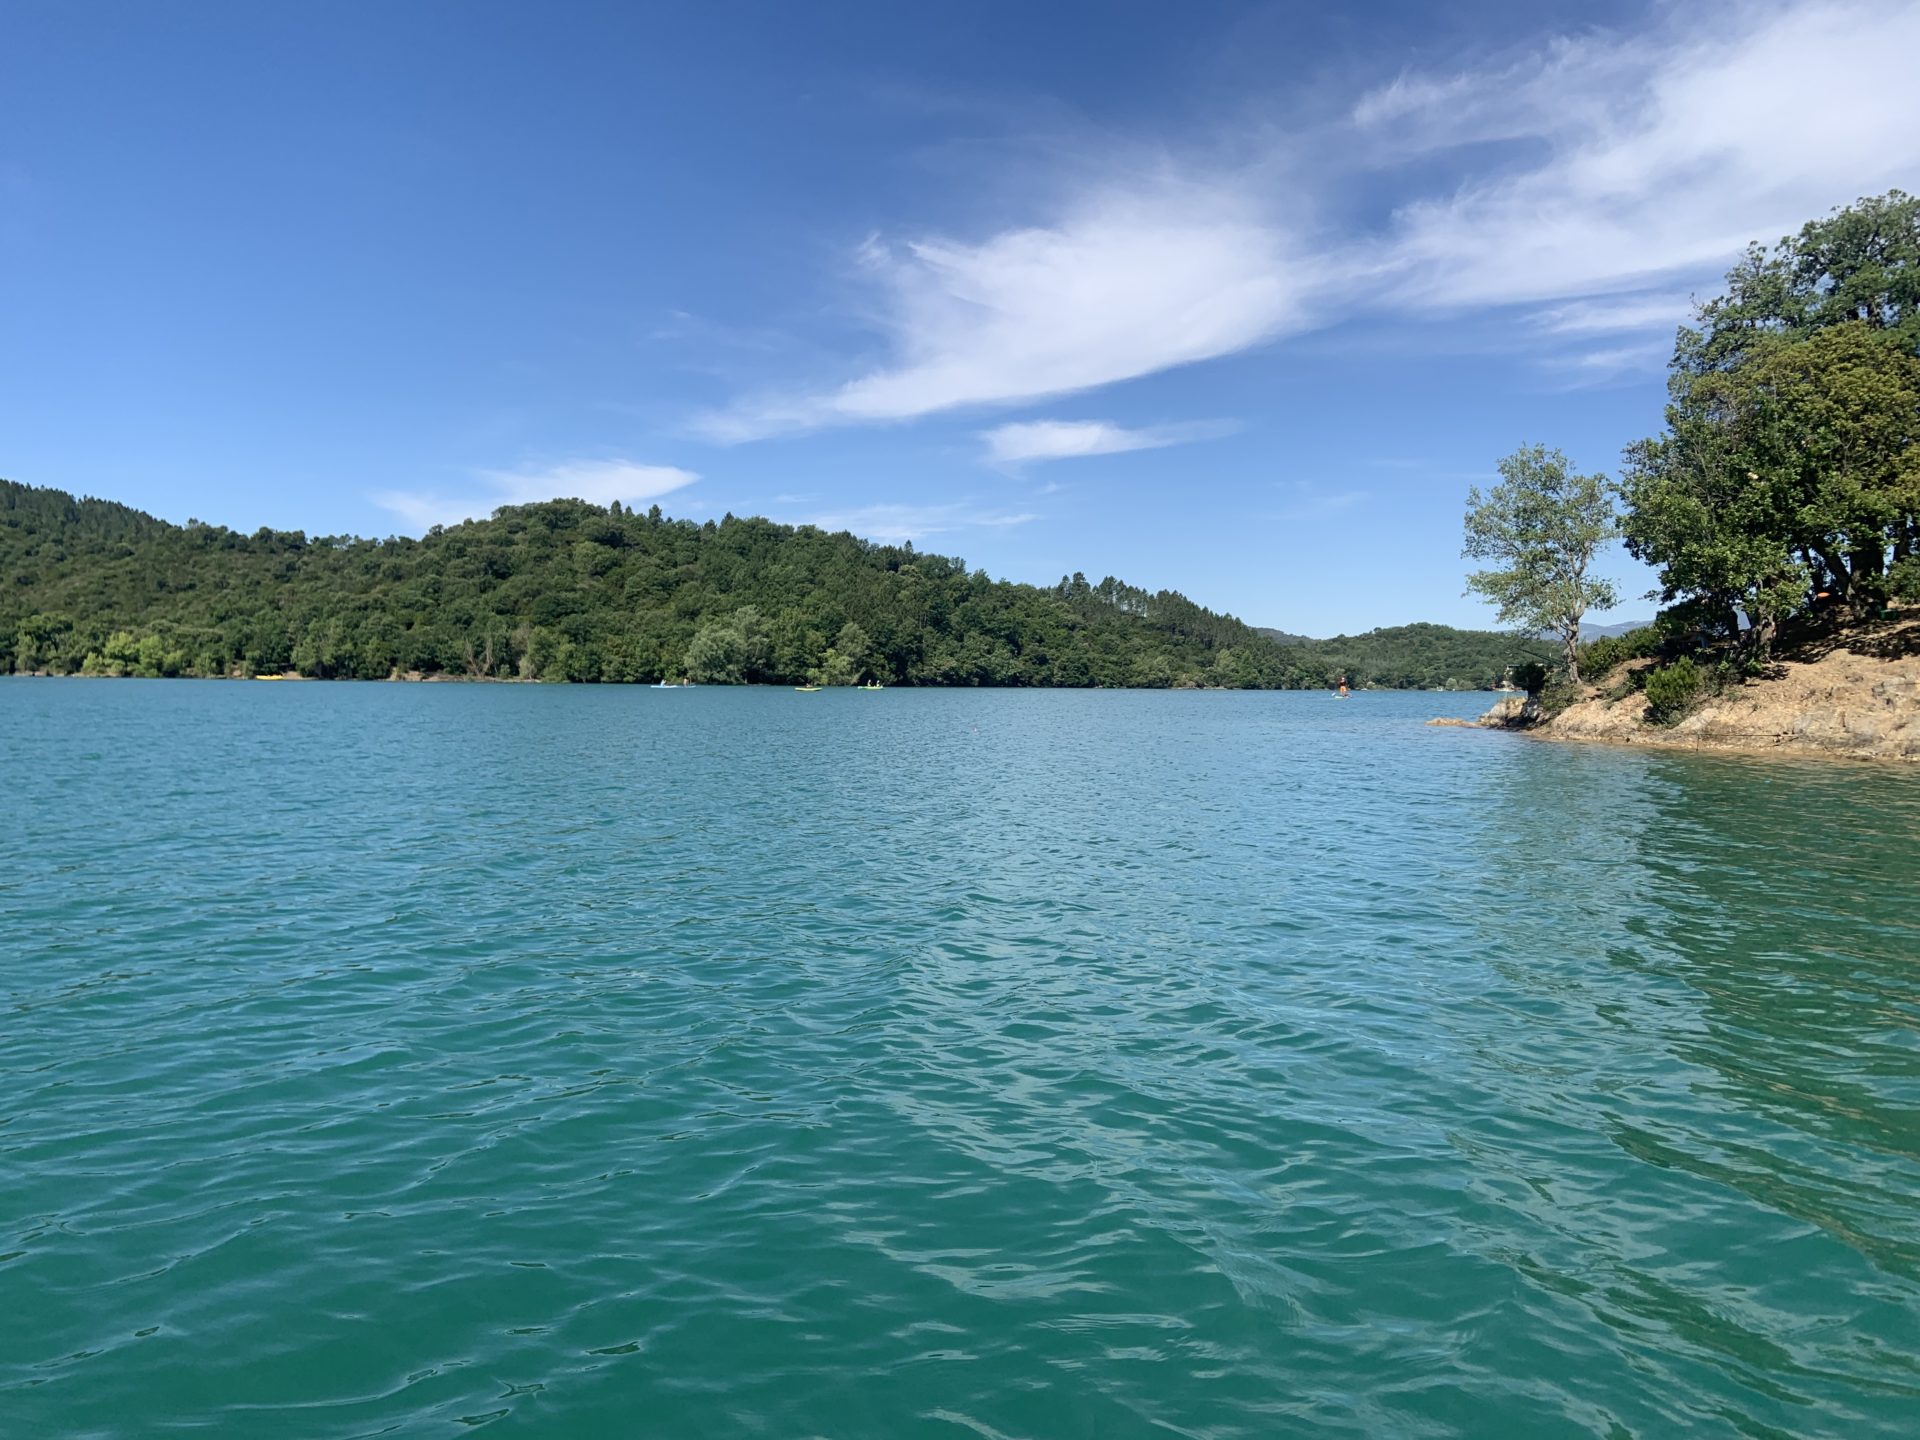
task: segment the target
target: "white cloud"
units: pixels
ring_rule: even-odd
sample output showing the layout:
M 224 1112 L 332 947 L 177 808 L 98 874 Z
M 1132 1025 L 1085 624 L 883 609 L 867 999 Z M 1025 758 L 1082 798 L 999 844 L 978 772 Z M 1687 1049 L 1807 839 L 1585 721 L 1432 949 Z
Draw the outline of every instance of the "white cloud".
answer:
M 1026 462 L 1104 455 L 1159 448 L 1228 433 L 1231 427 L 1215 423 L 1137 428 L 1129 428 L 1105 421 L 1041 420 L 1006 424 L 980 433 L 987 459 L 994 464 L 1015 465 Z
M 1697 282 L 1708 292 L 1749 241 L 1769 241 L 1836 206 L 1920 176 L 1920 5 L 1910 0 L 1733 0 L 1733 4 L 1660 7 L 1643 30 L 1553 37 L 1444 71 L 1410 71 L 1360 97 L 1322 127 L 1266 135 L 1245 164 L 1164 162 L 1117 184 L 1067 177 L 1033 223 L 965 237 L 930 235 L 900 245 L 869 235 L 853 264 L 886 358 L 845 383 L 746 398 L 696 422 L 707 438 L 733 442 L 833 425 L 904 420 L 967 407 L 1024 405 L 1239 352 L 1354 316 L 1445 316 L 1533 307 L 1538 324 L 1514 327 L 1512 343 L 1537 348 L 1542 335 L 1650 331 L 1685 317 L 1675 291 Z M 1401 199 L 1386 220 L 1334 236 L 1308 231 L 1305 218 L 1338 212 L 1349 194 L 1376 196 L 1390 183 Z
M 1527 139 L 1539 134 L 1543 115 L 1568 132 L 1592 127 L 1605 121 L 1610 97 L 1632 84 L 1636 73 L 1648 63 L 1649 48 L 1641 40 L 1591 35 L 1583 38 L 1551 36 L 1531 49 L 1521 48 L 1444 75 L 1404 71 L 1388 84 L 1361 95 L 1350 116 L 1356 139 L 1368 145 L 1367 157 L 1378 164 L 1461 146 Z
M 461 495 L 406 491 L 385 491 L 371 497 L 378 505 L 399 515 L 419 530 L 489 516 L 497 507 L 571 497 L 604 506 L 616 500 L 628 504 L 647 501 L 694 483 L 697 474 L 671 466 L 642 465 L 623 460 L 568 462 L 537 470 L 479 472 L 480 491 Z
M 1690 317 L 1691 297 L 1679 291 L 1635 294 L 1572 302 L 1540 311 L 1532 316 L 1534 323 L 1546 333 L 1567 335 L 1654 330 L 1672 333 Z
M 1573 351 L 1548 357 L 1546 363 L 1552 368 L 1568 373 L 1576 384 L 1600 383 L 1631 372 L 1658 372 L 1670 358 L 1671 346 L 1658 343 L 1641 343 Z
M 1684 274 L 1718 275 L 1751 239 L 1769 240 L 1838 204 L 1907 180 L 1920 170 L 1920 87 L 1899 57 L 1920 54 L 1920 8 L 1905 0 L 1830 0 L 1826 3 L 1695 6 L 1669 12 L 1669 29 L 1648 37 L 1593 36 L 1557 44 L 1516 65 L 1440 78 L 1407 77 L 1357 107 L 1357 124 L 1417 127 L 1432 150 L 1500 137 L 1528 141 L 1544 158 L 1467 177 L 1451 194 L 1405 204 L 1385 240 L 1399 298 L 1426 306 L 1471 307 L 1605 294 Z
M 861 537 L 885 543 L 915 542 L 936 534 L 971 528 L 1006 528 L 1025 524 L 1040 517 L 1031 513 L 984 512 L 962 504 L 876 504 L 828 514 L 808 516 L 795 523 L 810 524 L 828 532 L 849 531 Z
M 698 422 L 705 435 L 728 442 L 837 423 L 900 420 L 968 406 L 1022 403 L 1079 391 L 1238 351 L 1307 325 L 1303 298 L 1314 286 L 1313 262 L 1293 251 L 1281 228 L 1224 185 L 1161 180 L 1131 192 L 1110 191 L 1075 204 L 1053 225 L 1003 231 L 973 242 L 930 236 L 891 250 L 872 238 L 861 246 L 860 265 L 879 284 L 882 321 L 892 358 L 888 363 L 823 395 L 750 399 Z

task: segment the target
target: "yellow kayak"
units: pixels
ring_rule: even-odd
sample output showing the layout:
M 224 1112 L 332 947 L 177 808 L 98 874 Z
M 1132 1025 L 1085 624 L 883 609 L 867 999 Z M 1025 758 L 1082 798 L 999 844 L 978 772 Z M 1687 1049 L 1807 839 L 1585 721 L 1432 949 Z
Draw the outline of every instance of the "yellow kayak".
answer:
M 813 684 L 794 687 L 797 692 L 802 693 L 812 693 L 817 692 L 822 688 Z

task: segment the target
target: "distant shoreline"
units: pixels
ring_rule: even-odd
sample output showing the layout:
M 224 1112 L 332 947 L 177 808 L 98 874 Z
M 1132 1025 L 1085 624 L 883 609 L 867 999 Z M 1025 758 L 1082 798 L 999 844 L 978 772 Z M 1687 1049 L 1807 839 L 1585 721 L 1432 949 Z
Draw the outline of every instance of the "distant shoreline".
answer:
M 372 679 L 350 676 L 319 677 L 288 673 L 249 676 L 240 674 L 151 676 L 90 674 L 78 672 L 18 671 L 0 674 L 0 681 L 62 681 L 111 682 L 133 680 L 203 683 L 293 682 L 330 685 L 442 684 L 539 686 L 560 689 L 700 689 L 720 691 L 764 690 L 787 691 L 794 687 L 784 682 L 701 683 L 685 686 L 644 681 L 570 681 L 498 676 L 466 676 L 441 673 L 393 675 Z M 942 691 L 1008 690 L 1044 692 L 1217 693 L 1330 695 L 1335 692 L 1325 687 L 1249 687 L 1210 685 L 1116 686 L 925 684 L 894 681 L 883 687 L 892 690 Z M 1516 695 L 1514 690 L 1376 686 L 1352 689 L 1352 696 L 1404 694 L 1455 695 Z M 860 690 L 858 685 L 821 686 L 825 690 Z

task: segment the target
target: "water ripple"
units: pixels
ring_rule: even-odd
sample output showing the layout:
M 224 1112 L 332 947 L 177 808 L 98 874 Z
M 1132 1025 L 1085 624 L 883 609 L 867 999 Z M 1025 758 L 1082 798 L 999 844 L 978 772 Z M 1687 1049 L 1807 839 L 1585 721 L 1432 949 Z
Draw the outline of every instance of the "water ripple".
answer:
M 0 1411 L 22 1435 L 626 1434 L 1061 1436 L 1909 1435 L 1920 1403 L 1920 777 L 1891 771 L 1571 749 L 1420 727 L 1435 697 L 833 692 L 12 682 L 0 686 L 0 757 L 16 784 L 0 815 L 0 1014 Z

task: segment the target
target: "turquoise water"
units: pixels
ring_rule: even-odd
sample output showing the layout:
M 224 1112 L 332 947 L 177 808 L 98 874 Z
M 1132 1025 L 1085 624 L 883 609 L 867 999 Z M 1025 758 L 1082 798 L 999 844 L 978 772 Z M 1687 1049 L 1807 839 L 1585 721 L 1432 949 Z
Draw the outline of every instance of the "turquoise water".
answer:
M 9 680 L 0 693 L 0 1434 L 27 1436 L 837 1436 L 1896 1436 L 1920 1432 L 1920 773 L 1562 747 L 1418 723 L 1482 707 L 1484 696 L 756 691 Z

